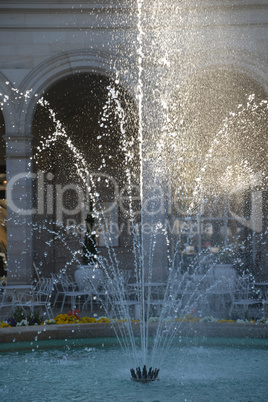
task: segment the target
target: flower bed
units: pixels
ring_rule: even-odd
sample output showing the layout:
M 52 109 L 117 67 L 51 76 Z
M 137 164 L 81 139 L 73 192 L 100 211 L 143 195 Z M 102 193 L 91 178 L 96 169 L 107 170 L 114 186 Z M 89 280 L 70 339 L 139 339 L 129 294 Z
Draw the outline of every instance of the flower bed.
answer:
M 64 324 L 98 324 L 115 322 L 119 323 L 128 321 L 121 319 L 114 319 L 112 320 L 106 317 L 101 317 L 97 318 L 93 317 L 79 317 L 79 312 L 76 308 L 73 313 L 70 311 L 66 314 L 59 314 L 52 319 L 45 320 L 41 321 L 35 313 L 35 319 L 30 319 L 26 317 L 21 312 L 15 314 L 15 319 L 13 316 L 6 321 L 0 321 L 0 328 L 22 326 L 38 325 L 39 324 L 43 325 Z M 260 320 L 245 320 L 239 319 L 235 320 L 227 319 L 216 319 L 213 317 L 208 316 L 204 317 L 197 317 L 193 315 L 189 314 L 178 318 L 169 317 L 164 320 L 168 322 L 174 321 L 181 322 L 199 322 L 220 323 L 259 324 L 268 324 L 268 317 Z M 150 317 L 148 322 L 159 322 L 159 317 Z M 133 323 L 138 322 L 140 320 L 132 320 Z M 21 319 L 19 320 L 18 315 Z

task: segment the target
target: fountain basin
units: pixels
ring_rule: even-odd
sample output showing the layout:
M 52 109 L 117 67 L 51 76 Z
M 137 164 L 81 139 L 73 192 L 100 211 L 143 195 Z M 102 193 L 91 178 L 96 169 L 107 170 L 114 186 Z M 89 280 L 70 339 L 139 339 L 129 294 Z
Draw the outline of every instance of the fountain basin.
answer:
M 155 381 L 149 384 L 141 384 L 131 380 L 125 357 L 116 345 L 116 338 L 91 338 L 76 340 L 43 341 L 47 344 L 47 349 L 38 349 L 39 341 L 33 342 L 30 350 L 26 351 L 6 352 L 1 352 L 0 367 L 4 374 L 0 379 L 0 395 L 1 401 L 19 400 L 50 401 L 54 400 L 101 401 L 105 400 L 114 401 L 162 401 L 167 400 L 173 402 L 180 400 L 195 401 L 208 401 L 217 400 L 220 394 L 222 400 L 238 400 L 242 401 L 257 400 L 261 401 L 266 399 L 268 352 L 267 339 L 257 340 L 236 338 L 237 342 L 230 338 L 202 338 L 190 339 L 185 337 L 176 339 L 176 343 L 170 350 L 166 360 L 161 368 L 161 374 L 160 381 Z M 57 343 L 57 347 L 53 348 L 53 343 Z
M 114 330 L 110 323 L 99 323 L 97 324 L 91 323 L 89 324 L 58 324 L 42 326 L 43 325 L 23 327 L 9 327 L 0 329 L 0 351 L 5 348 L 4 344 L 10 344 L 12 349 L 16 349 L 19 343 L 36 341 L 36 336 L 39 341 L 52 340 L 63 340 L 94 338 L 115 338 Z M 178 335 L 192 338 L 197 337 L 218 337 L 248 339 L 268 339 L 268 324 L 234 323 L 182 322 Z M 157 330 L 158 324 L 156 321 L 149 324 L 149 335 L 154 336 Z M 132 323 L 134 336 L 139 336 L 140 331 L 138 323 Z

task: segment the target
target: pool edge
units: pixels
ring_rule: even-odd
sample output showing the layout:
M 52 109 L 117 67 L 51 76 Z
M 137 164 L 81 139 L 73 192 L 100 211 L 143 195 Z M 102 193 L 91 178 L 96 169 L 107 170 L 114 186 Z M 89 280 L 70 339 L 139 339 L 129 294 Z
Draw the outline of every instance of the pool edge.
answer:
M 48 340 L 94 338 L 106 338 L 115 337 L 114 329 L 110 323 L 92 323 L 88 324 L 67 324 L 41 325 L 21 327 L 14 327 L 0 328 L 0 344 L 5 343 L 32 341 L 39 340 Z M 191 337 L 195 336 L 214 337 L 248 338 L 263 339 L 268 339 L 268 324 L 254 324 L 248 323 L 244 324 L 232 323 L 202 323 L 182 322 L 177 335 Z M 151 336 L 156 332 L 158 323 L 149 323 L 149 332 Z M 140 328 L 138 323 L 132 323 L 134 336 L 139 336 Z

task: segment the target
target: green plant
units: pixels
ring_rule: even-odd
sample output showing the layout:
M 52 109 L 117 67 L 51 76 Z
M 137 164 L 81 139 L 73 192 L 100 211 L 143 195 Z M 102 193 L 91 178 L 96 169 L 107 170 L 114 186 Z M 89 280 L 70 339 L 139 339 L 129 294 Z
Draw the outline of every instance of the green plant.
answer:
M 41 324 L 42 320 L 42 319 L 38 310 L 34 310 L 33 312 L 29 311 L 27 314 L 21 307 L 16 307 L 16 308 L 13 313 L 13 316 L 11 317 L 10 318 L 11 321 L 15 320 L 16 324 L 18 324 L 22 322 L 24 320 L 28 322 L 28 326 L 29 325 Z
M 42 321 L 42 317 L 41 319 L 40 314 L 38 310 L 34 310 L 33 312 L 29 312 L 27 315 L 27 318 L 26 318 L 29 323 L 29 325 L 40 325 Z
M 10 318 L 13 318 L 17 323 L 21 322 L 21 321 L 26 319 L 25 313 L 23 309 L 20 307 L 16 307 L 16 309 L 15 309 L 12 317 Z

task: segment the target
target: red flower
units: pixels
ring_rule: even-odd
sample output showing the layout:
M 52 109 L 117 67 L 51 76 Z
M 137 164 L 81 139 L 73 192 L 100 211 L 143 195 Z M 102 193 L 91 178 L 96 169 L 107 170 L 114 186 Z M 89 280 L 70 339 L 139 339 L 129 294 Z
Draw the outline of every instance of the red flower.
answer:
M 80 317 L 78 315 L 79 312 L 78 309 L 75 309 L 73 313 L 70 309 L 67 314 L 70 316 L 74 316 L 78 319 L 80 319 Z

